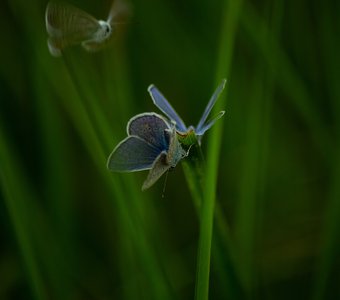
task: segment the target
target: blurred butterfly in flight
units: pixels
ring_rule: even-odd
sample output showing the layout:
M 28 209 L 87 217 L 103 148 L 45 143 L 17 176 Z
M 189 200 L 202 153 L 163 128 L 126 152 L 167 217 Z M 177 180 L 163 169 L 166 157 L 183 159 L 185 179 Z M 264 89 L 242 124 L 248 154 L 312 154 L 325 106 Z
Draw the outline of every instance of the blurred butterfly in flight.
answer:
M 200 145 L 202 137 L 206 131 L 213 126 L 215 122 L 223 116 L 225 112 L 221 110 L 212 120 L 206 121 L 212 109 L 220 94 L 223 90 L 226 83 L 226 79 L 223 79 L 219 86 L 217 88 L 209 101 L 207 106 L 197 126 L 195 127 L 191 126 L 187 127 L 180 117 L 167 100 L 157 88 L 153 85 L 149 86 L 148 90 L 155 105 L 171 120 L 175 123 L 176 129 L 179 136 L 180 141 L 185 145 L 192 145 L 197 141 Z
M 128 121 L 127 128 L 127 137 L 117 145 L 109 157 L 107 165 L 108 169 L 112 171 L 123 172 L 130 172 L 146 170 L 150 170 L 148 175 L 142 187 L 142 190 L 148 189 L 168 170 L 175 167 L 179 161 L 187 155 L 186 151 L 182 148 L 178 140 L 174 125 L 170 126 L 168 122 L 161 116 L 155 113 L 144 113 L 135 116 Z
M 62 50 L 67 47 L 80 44 L 88 51 L 96 51 L 103 47 L 111 37 L 115 25 L 119 23 L 120 18 L 128 15 L 128 5 L 122 0 L 114 0 L 110 13 L 107 20 L 98 20 L 89 14 L 78 8 L 63 2 L 49 2 L 46 9 L 45 18 L 47 31 L 49 35 L 48 42 L 48 47 L 51 54 L 56 57 L 62 55 Z

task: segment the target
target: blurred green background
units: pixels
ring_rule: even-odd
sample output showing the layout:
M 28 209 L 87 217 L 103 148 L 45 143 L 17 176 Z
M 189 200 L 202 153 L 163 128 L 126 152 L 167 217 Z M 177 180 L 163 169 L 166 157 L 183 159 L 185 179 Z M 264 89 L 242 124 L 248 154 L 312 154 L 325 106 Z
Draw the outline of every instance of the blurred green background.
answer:
M 216 191 L 215 219 L 212 246 L 209 299 L 340 299 L 340 1 L 220 1 L 172 1 L 158 0 L 132 1 L 133 15 L 130 24 L 118 26 L 114 44 L 98 53 L 88 54 L 80 47 L 68 48 L 62 58 L 54 58 L 48 52 L 44 19 L 46 1 L 5 0 L 0 2 L 0 24 L 2 40 L 0 50 L 0 210 L 1 216 L 0 299 L 194 299 L 200 227 L 197 209 L 180 164 L 169 174 L 164 197 L 162 193 L 164 178 L 146 192 L 139 191 L 147 173 L 113 174 L 106 169 L 106 160 L 115 145 L 126 136 L 126 123 L 136 113 L 156 111 L 147 92 L 148 85 L 154 83 L 165 95 L 188 125 L 197 123 L 212 93 L 222 78 L 229 80 L 215 110 L 226 109 L 226 114 L 204 137 L 202 147 L 207 163 L 204 173 Z M 71 3 L 101 19 L 106 18 L 111 1 L 75 1 Z M 216 162 L 218 169 L 210 164 L 211 159 Z M 218 171 L 217 181 L 212 175 Z

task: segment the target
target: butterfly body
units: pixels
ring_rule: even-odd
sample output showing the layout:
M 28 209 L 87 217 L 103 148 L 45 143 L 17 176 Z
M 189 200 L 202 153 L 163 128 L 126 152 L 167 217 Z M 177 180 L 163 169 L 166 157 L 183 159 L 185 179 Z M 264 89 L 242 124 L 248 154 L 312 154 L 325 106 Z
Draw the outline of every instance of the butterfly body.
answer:
M 110 24 L 106 21 L 100 20 L 98 22 L 100 26 L 97 31 L 93 34 L 89 40 L 84 41 L 81 43 L 82 47 L 86 49 L 88 51 L 95 51 L 100 48 L 100 46 L 104 45 L 105 41 L 107 41 L 111 36 L 113 29 Z
M 178 141 L 179 139 L 180 143 L 186 146 L 189 146 L 198 143 L 198 138 L 196 134 L 195 129 L 193 126 L 189 126 L 188 130 L 184 132 L 181 132 L 177 131 Z

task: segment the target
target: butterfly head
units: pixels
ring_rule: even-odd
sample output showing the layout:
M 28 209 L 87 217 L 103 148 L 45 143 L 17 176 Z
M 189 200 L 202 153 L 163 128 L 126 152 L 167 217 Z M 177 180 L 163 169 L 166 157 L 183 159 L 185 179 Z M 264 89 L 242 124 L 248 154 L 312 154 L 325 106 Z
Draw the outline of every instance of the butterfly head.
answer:
M 97 31 L 96 36 L 96 40 L 99 42 L 103 41 L 107 39 L 111 36 L 112 31 L 112 27 L 111 27 L 110 23 L 102 20 L 99 20 L 100 29 Z

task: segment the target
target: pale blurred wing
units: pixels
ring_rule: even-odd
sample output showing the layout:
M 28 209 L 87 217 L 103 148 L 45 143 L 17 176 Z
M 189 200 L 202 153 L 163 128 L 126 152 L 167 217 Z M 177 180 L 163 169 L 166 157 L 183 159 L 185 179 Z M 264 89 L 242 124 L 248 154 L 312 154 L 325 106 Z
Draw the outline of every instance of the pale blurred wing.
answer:
M 107 167 L 112 171 L 123 172 L 130 172 L 151 169 L 155 160 L 160 154 L 160 150 L 147 143 L 143 140 L 136 136 L 129 136 L 120 143 L 117 146 L 113 151 L 110 156 L 107 163 Z
M 46 9 L 46 28 L 48 33 L 53 41 L 60 44 L 64 47 L 68 45 L 72 45 L 80 43 L 85 40 L 91 39 L 95 33 L 99 30 L 100 26 L 97 20 L 86 12 L 71 5 L 64 3 L 53 2 L 49 2 Z
M 99 42 L 91 41 L 86 41 L 81 43 L 82 47 L 89 52 L 96 52 L 108 46 L 112 40 L 111 38 L 108 38 L 103 41 Z
M 151 145 L 159 149 L 159 153 L 164 150 L 168 150 L 168 142 L 165 135 L 165 130 L 170 128 L 169 126 L 163 117 L 155 113 L 143 113 L 136 116 L 129 120 L 127 127 L 128 135 L 134 135 L 139 137 Z
M 224 111 L 220 111 L 217 115 L 217 116 L 213 118 L 213 119 L 206 123 L 205 123 L 203 127 L 198 130 L 196 130 L 196 135 L 201 136 L 209 129 L 215 124 L 215 122 L 223 116 L 225 112 Z
M 168 116 L 169 119 L 175 121 L 176 123 L 176 128 L 181 132 L 186 132 L 187 130 L 186 126 L 182 120 L 170 104 L 157 88 L 153 85 L 150 85 L 148 89 L 149 92 L 154 103 L 164 114 Z
M 56 57 L 60 57 L 62 55 L 61 50 L 62 48 L 63 50 L 63 45 L 60 41 L 50 38 L 49 37 L 47 42 L 49 50 L 51 54 L 52 55 Z
M 166 172 L 171 166 L 166 163 L 166 152 L 161 152 L 154 162 L 151 169 L 150 170 L 146 179 L 143 184 L 142 189 L 143 190 L 145 190 L 149 188 Z
M 205 127 L 206 124 L 205 123 L 208 117 L 220 94 L 223 90 L 225 86 L 226 82 L 226 79 L 223 79 L 221 83 L 217 88 L 209 101 L 207 106 L 196 128 L 196 132 L 201 132 L 203 127 Z
M 122 23 L 127 22 L 131 14 L 131 7 L 130 2 L 129 4 L 127 0 L 126 1 L 122 0 L 113 0 L 113 1 L 108 18 L 108 20 L 107 20 L 112 26 L 118 23 Z

